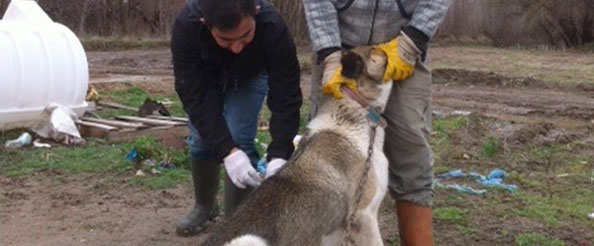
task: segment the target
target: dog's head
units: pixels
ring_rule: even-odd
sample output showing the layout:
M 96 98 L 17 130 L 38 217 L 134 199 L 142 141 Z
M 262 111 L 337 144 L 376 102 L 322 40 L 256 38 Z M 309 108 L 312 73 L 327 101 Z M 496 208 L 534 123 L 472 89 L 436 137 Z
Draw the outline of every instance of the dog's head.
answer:
M 351 78 L 356 80 L 359 93 L 364 98 L 370 103 L 377 106 L 384 106 L 391 89 L 392 83 L 382 83 L 382 77 L 384 73 L 387 62 L 387 56 L 381 51 L 367 46 L 365 47 L 360 47 L 349 50 L 343 50 L 341 61 L 342 67 L 342 74 L 344 77 Z

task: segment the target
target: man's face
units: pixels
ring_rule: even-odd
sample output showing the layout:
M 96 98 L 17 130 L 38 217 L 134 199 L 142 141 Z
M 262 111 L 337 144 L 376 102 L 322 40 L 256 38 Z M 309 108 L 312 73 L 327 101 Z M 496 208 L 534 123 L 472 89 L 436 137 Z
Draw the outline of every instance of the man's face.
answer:
M 222 48 L 226 49 L 230 51 L 236 55 L 240 53 L 253 39 L 255 35 L 255 31 L 256 25 L 254 18 L 251 16 L 246 16 L 242 18 L 239 24 L 235 29 L 224 31 L 222 31 L 215 27 L 211 29 L 211 33 L 215 40 L 218 45 Z

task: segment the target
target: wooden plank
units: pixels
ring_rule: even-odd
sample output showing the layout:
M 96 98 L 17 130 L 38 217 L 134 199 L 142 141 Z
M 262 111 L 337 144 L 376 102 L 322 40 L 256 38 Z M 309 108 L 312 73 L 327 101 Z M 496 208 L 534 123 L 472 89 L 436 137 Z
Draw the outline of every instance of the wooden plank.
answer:
M 110 131 L 94 127 L 92 127 L 84 125 L 76 125 L 78 126 L 78 130 L 80 134 L 83 138 L 91 137 L 102 138 L 106 138 L 109 134 Z
M 150 118 L 162 120 L 165 120 L 176 121 L 188 123 L 188 118 L 178 117 L 163 116 L 153 115 L 149 115 L 146 117 Z
M 92 122 L 89 122 L 78 120 L 76 122 L 78 130 L 82 137 L 91 137 L 104 138 L 108 136 L 110 131 L 111 132 L 118 130 L 118 128 L 110 126 Z
M 138 108 L 136 108 L 128 106 L 115 103 L 109 102 L 105 102 L 97 101 L 97 106 L 109 107 L 111 108 L 129 110 L 134 112 L 138 112 Z
M 133 130 L 130 129 L 126 130 L 109 132 L 106 139 L 110 142 L 116 142 L 129 141 L 141 136 L 152 136 L 156 138 L 161 139 L 168 137 L 177 137 L 181 138 L 185 137 L 189 135 L 189 130 L 187 126 L 159 126 L 155 127 Z
M 99 123 L 107 125 L 115 126 L 121 128 L 139 128 L 146 127 L 148 126 L 141 123 L 136 123 L 123 121 L 111 120 L 93 118 L 85 117 L 80 118 L 85 121 L 87 121 Z
M 77 124 L 89 127 L 92 127 L 100 129 L 106 131 L 114 131 L 119 129 L 119 128 L 112 126 L 99 123 L 85 121 L 81 120 L 77 120 L 76 123 Z
M 118 119 L 121 119 L 131 121 L 143 123 L 145 124 L 159 126 L 157 125 L 166 126 L 179 126 L 186 125 L 186 123 L 179 122 L 175 121 L 160 120 L 147 118 L 131 116 L 114 116 Z

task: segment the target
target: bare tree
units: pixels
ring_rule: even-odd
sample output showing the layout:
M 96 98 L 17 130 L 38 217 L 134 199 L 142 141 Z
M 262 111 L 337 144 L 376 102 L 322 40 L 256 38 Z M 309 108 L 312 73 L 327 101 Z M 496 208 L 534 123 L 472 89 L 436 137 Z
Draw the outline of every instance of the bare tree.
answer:
M 98 8 L 100 1 L 101 0 L 82 0 L 78 22 L 78 31 L 77 31 L 79 35 L 83 35 L 86 34 L 86 23 L 87 19 L 91 12 L 91 10 L 94 10 Z
M 288 26 L 290 31 L 297 40 L 298 41 L 304 41 L 308 39 L 308 33 L 303 6 L 301 0 L 294 0 L 290 1 L 284 0 L 271 0 L 270 2 L 277 8 L 283 17 Z
M 456 0 L 452 4 L 445 20 L 440 30 L 440 34 L 450 35 L 458 37 L 465 36 L 474 37 L 478 35 L 488 36 L 496 46 L 506 46 L 518 44 L 529 45 L 546 45 L 563 48 L 575 46 L 594 42 L 594 0 L 568 0 L 564 1 L 552 0 Z

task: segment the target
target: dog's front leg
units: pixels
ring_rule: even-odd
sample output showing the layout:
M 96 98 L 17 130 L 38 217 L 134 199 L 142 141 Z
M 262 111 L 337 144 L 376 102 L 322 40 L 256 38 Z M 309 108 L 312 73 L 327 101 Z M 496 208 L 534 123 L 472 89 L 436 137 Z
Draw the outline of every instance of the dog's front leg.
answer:
M 357 246 L 384 246 L 381 236 L 378 222 L 377 218 L 377 214 L 370 211 L 361 211 L 356 214 L 355 222 L 356 226 L 352 230 L 350 235 Z

